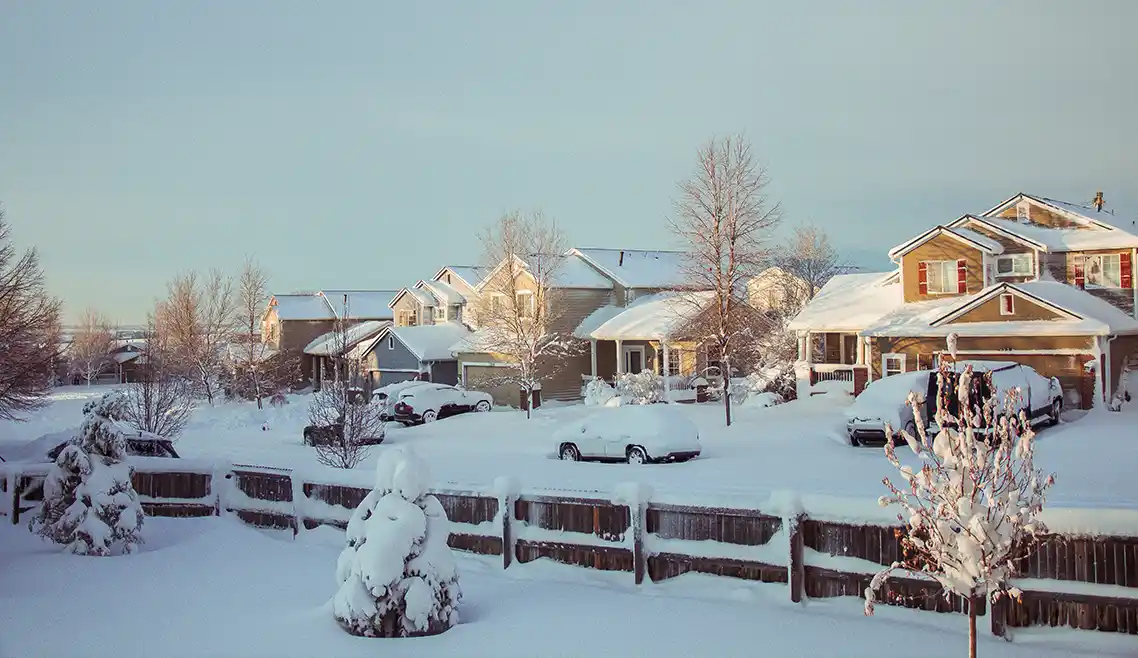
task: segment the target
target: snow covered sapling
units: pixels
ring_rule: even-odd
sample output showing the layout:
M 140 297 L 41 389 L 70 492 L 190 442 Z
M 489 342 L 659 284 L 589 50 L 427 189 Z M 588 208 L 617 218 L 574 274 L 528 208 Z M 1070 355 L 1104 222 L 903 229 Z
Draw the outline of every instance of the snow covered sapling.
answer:
M 334 618 L 352 635 L 369 637 L 405 637 L 440 634 L 458 623 L 457 608 L 461 595 L 455 564 L 448 545 L 449 521 L 438 499 L 427 493 L 428 470 L 426 463 L 410 451 L 399 447 L 385 450 L 378 460 L 375 487 L 355 510 L 347 529 L 347 545 L 340 555 L 337 566 L 337 580 L 340 587 L 333 599 Z
M 626 403 L 637 405 L 651 404 L 664 401 L 664 378 L 649 370 L 645 370 L 639 373 L 623 373 L 617 375 L 616 389 L 618 393 Z
M 141 530 L 145 516 L 131 482 L 131 468 L 126 462 L 126 444 L 122 432 L 116 427 L 114 419 L 124 402 L 120 393 L 112 392 L 84 406 L 85 420 L 77 437 L 62 450 L 44 483 L 44 503 L 29 527 L 43 537 L 64 546 L 67 551 L 77 554 L 104 556 L 132 552 L 142 543 Z
M 970 656 L 976 656 L 976 610 L 985 596 L 994 602 L 1006 594 L 1018 599 L 1019 591 L 1008 583 L 1018 563 L 1031 552 L 1039 535 L 1048 531 L 1039 518 L 1048 488 L 1054 483 L 1054 475 L 1045 475 L 1033 466 L 1034 435 L 1025 413 L 1018 409 L 1018 389 L 1009 391 L 1002 403 L 993 397 L 986 400 L 972 399 L 974 373 L 970 365 L 957 375 L 955 396 L 959 402 L 959 417 L 952 417 L 946 395 L 938 395 L 935 419 L 940 430 L 933 438 L 926 432 L 918 396 L 910 394 L 918 436 L 902 431 L 905 442 L 924 463 L 918 471 L 901 464 L 890 442 L 885 449 L 889 461 L 899 470 L 907 486 L 896 487 L 888 477 L 883 480 L 891 494 L 880 499 L 881 506 L 898 505 L 905 511 L 897 516 L 905 525 L 901 542 L 904 557 L 876 575 L 865 592 L 865 613 L 872 616 L 876 594 L 896 568 L 925 573 L 943 585 L 946 595 L 955 594 L 969 601 Z M 952 374 L 943 363 L 937 380 L 942 390 L 951 388 Z

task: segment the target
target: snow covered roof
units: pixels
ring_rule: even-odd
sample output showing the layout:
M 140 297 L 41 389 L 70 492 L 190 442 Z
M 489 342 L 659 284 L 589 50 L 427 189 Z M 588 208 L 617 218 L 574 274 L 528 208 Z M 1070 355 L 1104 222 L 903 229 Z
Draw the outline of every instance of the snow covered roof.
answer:
M 435 299 L 443 302 L 447 305 L 452 305 L 463 304 L 466 300 L 464 296 L 451 286 L 441 281 L 429 281 L 421 280 L 416 284 L 416 288 L 428 290 Z
M 682 285 L 686 282 L 685 263 L 685 253 L 680 251 L 659 251 L 603 248 L 573 248 L 569 253 L 578 255 L 591 265 L 622 286 L 629 288 L 656 288 L 669 289 Z
M 581 331 L 592 327 L 580 326 L 574 333 L 580 337 L 602 340 L 659 340 L 675 335 L 684 328 L 692 316 L 712 302 L 716 293 L 709 291 L 695 292 L 664 292 L 644 297 L 600 323 L 590 331 Z M 586 318 L 582 325 L 591 320 L 594 322 L 600 318 L 594 314 Z
M 299 293 L 274 295 L 270 302 L 270 306 L 276 309 L 277 315 L 281 321 L 291 320 L 322 320 L 333 319 L 332 310 L 325 298 L 318 294 Z
M 612 319 L 628 308 L 626 307 L 609 304 L 599 307 L 581 321 L 574 331 L 574 337 L 581 339 L 589 339 L 591 334 L 606 322 Z
M 304 353 L 316 356 L 340 356 L 340 348 L 345 347 L 349 350 L 360 342 L 372 337 L 386 327 L 391 325 L 391 321 L 381 320 L 369 320 L 348 327 L 345 331 L 343 341 L 339 337 L 338 332 L 334 331 L 323 334 L 312 341 L 303 349 Z
M 1056 211 L 1074 221 L 1087 225 L 1095 225 L 1104 229 L 1114 228 L 1129 231 L 1138 231 L 1138 216 L 1115 208 L 1108 203 L 1104 203 L 1102 210 L 1098 210 L 1090 203 L 1074 203 L 1026 193 L 1018 193 L 983 213 L 985 217 L 997 215 L 1015 205 L 1022 199 L 1027 199 L 1043 206 L 1049 210 Z
M 347 311 L 350 318 L 356 319 L 379 320 L 393 320 L 393 313 L 389 305 L 399 291 L 391 290 L 323 290 L 320 294 L 327 298 L 329 303 L 337 317 L 342 317 L 344 312 L 344 299 L 346 295 L 348 304 Z
M 468 286 L 472 288 L 476 286 L 482 281 L 484 268 L 477 266 L 464 266 L 448 265 L 438 270 L 433 278 L 439 280 L 444 271 L 449 270 L 463 280 Z
M 484 328 L 467 334 L 452 344 L 448 348 L 451 353 L 478 353 L 490 351 L 492 347 L 492 332 L 488 329 Z
M 409 287 L 401 290 L 390 300 L 389 307 L 394 307 L 401 297 L 405 295 L 410 295 L 421 305 L 433 307 L 438 301 L 431 291 L 415 287 Z
M 122 364 L 139 358 L 143 356 L 143 352 L 133 351 L 126 351 L 113 354 L 112 358 L 117 363 Z
M 552 283 L 557 287 L 564 288 L 587 289 L 612 289 L 613 285 L 611 280 L 600 274 L 577 255 L 567 254 L 562 257 L 562 262 L 554 274 Z
M 900 284 L 894 281 L 894 272 L 880 272 L 837 275 L 828 281 L 789 324 L 788 328 L 794 330 L 827 331 L 859 331 L 874 323 L 885 314 L 903 305 L 903 296 Z
M 409 326 L 399 327 L 391 326 L 377 336 L 372 345 L 380 342 L 389 335 L 393 335 L 411 351 L 421 362 L 454 360 L 452 346 L 471 334 L 471 330 L 459 322 L 444 322 L 431 325 Z
M 966 228 L 946 226 L 937 226 L 906 242 L 896 246 L 887 253 L 891 258 L 895 258 L 911 251 L 937 237 L 943 235 L 954 239 L 965 244 L 994 255 L 1003 253 L 1003 249 L 1000 243 L 977 232 Z
M 1056 252 L 1107 249 L 1129 249 L 1138 246 L 1138 236 L 1119 229 L 1083 228 L 1051 228 L 1033 224 L 1022 223 L 1015 220 L 995 217 L 983 217 L 982 222 L 1005 232 L 1019 236 L 1039 246 L 1043 251 Z

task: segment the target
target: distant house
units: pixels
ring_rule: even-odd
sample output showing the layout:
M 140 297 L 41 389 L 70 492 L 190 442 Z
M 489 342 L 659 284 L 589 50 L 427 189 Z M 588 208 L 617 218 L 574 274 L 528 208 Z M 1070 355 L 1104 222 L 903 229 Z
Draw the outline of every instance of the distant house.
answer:
M 342 318 L 348 325 L 368 321 L 393 321 L 393 315 L 390 303 L 398 291 L 340 290 L 328 290 L 316 292 L 273 295 L 262 318 L 262 339 L 274 350 L 302 355 L 301 362 L 302 377 L 313 380 L 318 355 L 304 354 L 305 348 L 321 337 L 332 331 L 337 320 Z
M 1116 389 L 1123 372 L 1138 363 L 1138 292 L 1132 271 L 1138 256 L 1138 231 L 1133 220 L 1110 211 L 1100 193 L 1089 206 L 1020 193 L 979 215 L 964 215 L 954 221 L 928 229 L 891 249 L 888 254 L 898 267 L 892 272 L 837 276 L 825 285 L 790 326 L 798 332 L 801 386 L 827 380 L 849 381 L 855 392 L 868 381 L 898 373 L 933 368 L 950 357 L 945 338 L 955 333 L 958 358 L 1019 362 L 1060 380 L 1070 405 L 1092 406 L 1096 385 L 1108 398 Z
M 417 326 L 405 326 L 389 325 L 383 329 L 360 350 L 372 387 L 413 379 L 421 379 L 438 383 L 455 384 L 459 381 L 458 362 L 450 347 L 472 332 L 462 323 L 449 321 Z
M 318 387 L 325 381 L 332 380 L 357 382 L 358 376 L 365 373 L 353 371 L 349 361 L 356 361 L 359 354 L 356 348 L 372 339 L 383 330 L 393 324 L 388 320 L 365 320 L 349 326 L 342 331 L 334 330 L 321 335 L 305 346 L 303 353 L 312 365 L 312 381 Z
M 412 326 L 427 325 L 444 322 L 466 322 L 467 303 L 476 295 L 476 289 L 481 280 L 478 273 L 481 269 L 470 266 L 447 266 L 442 268 L 430 280 L 421 280 L 412 286 L 399 290 L 390 302 L 394 321 L 397 326 Z

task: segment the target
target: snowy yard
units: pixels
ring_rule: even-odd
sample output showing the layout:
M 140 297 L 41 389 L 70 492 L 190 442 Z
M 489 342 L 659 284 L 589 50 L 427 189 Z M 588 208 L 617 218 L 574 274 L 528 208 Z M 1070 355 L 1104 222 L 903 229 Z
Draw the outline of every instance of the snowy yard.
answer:
M 900 655 L 918 645 L 925 656 L 959 656 L 966 645 L 965 617 L 881 608 L 873 619 L 862 616 L 861 603 L 853 599 L 811 601 L 801 607 L 787 602 L 784 588 L 691 574 L 637 589 L 624 574 L 610 574 L 539 561 L 502 570 L 500 559 L 456 554 L 463 592 L 459 626 L 438 637 L 396 640 L 359 639 L 344 633 L 334 622 L 328 601 L 336 589 L 335 564 L 345 536 L 328 526 L 293 535 L 254 530 L 228 518 L 185 519 L 149 518 L 142 553 L 117 558 L 87 558 L 63 554 L 18 526 L 0 526 L 0 658 L 35 657 L 238 656 L 242 658 L 308 656 L 515 656 L 529 658 L 611 655 L 662 658 L 699 655 L 858 656 Z M 1035 629 L 1017 632 L 1014 644 L 982 634 L 981 655 L 1002 657 L 1108 655 L 1133 655 L 1133 638 L 1106 634 Z
M 775 407 L 736 409 L 736 424 L 724 428 L 721 407 L 714 405 L 679 405 L 698 426 L 703 446 L 702 456 L 686 464 L 641 465 L 560 462 L 552 457 L 555 447 L 551 436 L 564 425 L 591 412 L 582 405 L 548 405 L 527 421 L 524 413 L 506 410 L 468 414 L 414 428 L 390 425 L 387 439 L 362 466 L 346 476 L 349 481 L 369 485 L 376 455 L 390 445 L 408 445 L 430 462 L 437 485 L 486 490 L 498 476 L 514 476 L 528 489 L 562 489 L 610 492 L 621 482 L 637 481 L 651 486 L 655 494 L 672 500 L 760 507 L 772 492 L 788 489 L 801 495 L 856 499 L 870 504 L 884 492 L 880 478 L 895 475 L 880 449 L 848 446 L 840 401 L 820 396 Z M 1051 507 L 1097 507 L 1138 509 L 1138 448 L 1133 407 L 1122 413 L 1103 413 L 1077 419 L 1039 433 L 1036 466 L 1059 474 L 1048 498 Z M 182 457 L 225 460 L 237 463 L 298 468 L 310 472 L 329 471 L 317 463 L 314 449 L 302 445 L 302 430 L 307 421 L 307 396 L 292 396 L 290 405 L 258 411 L 254 405 L 227 403 L 199 408 L 176 446 Z M 84 401 L 106 389 L 75 387 L 56 393 L 53 404 L 25 424 L 0 423 L 0 456 L 21 455 L 23 444 L 46 433 L 78 426 Z

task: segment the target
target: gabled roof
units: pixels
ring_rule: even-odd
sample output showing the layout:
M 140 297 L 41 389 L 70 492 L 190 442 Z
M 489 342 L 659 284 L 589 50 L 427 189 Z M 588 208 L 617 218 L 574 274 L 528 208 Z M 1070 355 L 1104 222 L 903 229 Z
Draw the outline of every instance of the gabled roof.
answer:
M 474 288 L 482 281 L 483 277 L 484 268 L 477 266 L 469 266 L 449 265 L 441 268 L 436 272 L 432 279 L 436 281 L 441 281 L 444 274 L 447 270 L 462 279 L 469 287 Z
M 1008 221 L 995 218 L 980 217 L 975 215 L 966 214 L 947 225 L 957 231 L 970 223 L 974 223 L 1003 237 L 1033 249 L 1048 251 L 1047 244 L 1032 239 L 1014 230 L 1016 226 L 1022 226 L 1017 223 L 1013 226 L 1008 226 Z
M 685 252 L 677 251 L 643 250 L 603 248 L 572 248 L 568 253 L 576 255 L 624 288 L 674 289 L 683 285 L 688 281 L 685 269 Z
M 350 326 L 345 330 L 342 339 L 337 331 L 328 332 L 319 336 L 308 344 L 304 349 L 304 353 L 316 356 L 340 356 L 342 347 L 346 353 L 361 342 L 370 338 L 387 327 L 391 326 L 390 321 L 370 320 Z
M 429 281 L 421 280 L 415 284 L 415 288 L 426 290 L 437 300 L 447 305 L 456 305 L 465 303 L 465 297 L 454 288 L 442 281 Z
M 967 228 L 939 225 L 906 242 L 896 246 L 888 252 L 889 258 L 895 258 L 911 251 L 935 238 L 943 235 L 992 255 L 997 255 L 1003 252 L 1002 244 Z
M 610 290 L 613 286 L 612 281 L 599 273 L 591 267 L 578 255 L 571 253 L 553 257 L 561 260 L 548 283 L 549 287 L 568 289 L 593 289 Z M 504 260 L 490 271 L 475 289 L 479 291 L 483 290 L 505 264 Z M 525 260 L 515 257 L 522 269 L 528 270 L 530 266 Z
M 864 329 L 894 309 L 903 305 L 903 294 L 895 272 L 878 272 L 838 275 L 831 278 L 787 326 L 792 330 L 827 331 L 838 332 L 845 331 L 856 332 Z
M 1104 205 L 1101 211 L 1088 204 L 1073 203 L 1020 192 L 983 213 L 984 217 L 994 216 L 1014 206 L 1022 199 L 1027 199 L 1078 223 L 1088 226 L 1093 226 L 1106 230 L 1118 229 L 1127 230 L 1135 230 L 1135 216 L 1126 216 L 1108 205 Z
M 1017 286 L 1006 282 L 991 286 L 972 297 L 970 301 L 957 306 L 949 312 L 934 320 L 930 324 L 934 326 L 950 323 L 998 296 L 1005 293 L 1012 293 L 1025 298 L 1067 320 L 1086 319 L 1081 316 L 1065 309 L 1027 290 L 1030 284 Z M 1056 282 L 1051 282 L 1066 287 L 1070 287 Z
M 345 295 L 347 299 L 347 309 L 348 317 L 355 319 L 378 320 L 389 320 L 393 318 L 389 303 L 398 292 L 394 290 L 323 290 L 319 294 L 326 298 L 337 318 L 343 317 Z
M 584 320 L 574 333 L 578 337 L 600 340 L 658 340 L 672 337 L 683 331 L 694 315 L 711 304 L 716 294 L 710 291 L 694 292 L 663 292 L 638 299 L 631 305 L 618 311 L 595 312 Z M 611 318 L 603 316 L 611 312 Z
M 299 293 L 274 295 L 270 301 L 269 306 L 276 309 L 277 315 L 281 321 L 293 320 L 325 320 L 334 319 L 332 308 L 324 297 L 314 293 Z
M 445 322 L 432 325 L 409 326 L 403 327 L 389 326 L 377 335 L 363 352 L 365 354 L 374 350 L 376 345 L 389 336 L 393 336 L 401 343 L 421 362 L 455 360 L 450 347 L 472 333 L 469 328 L 459 322 Z
M 430 291 L 416 287 L 406 287 L 397 292 L 394 297 L 389 302 L 388 306 L 393 309 L 394 307 L 403 296 L 408 295 L 412 296 L 419 304 L 426 306 L 435 306 L 438 301 Z

